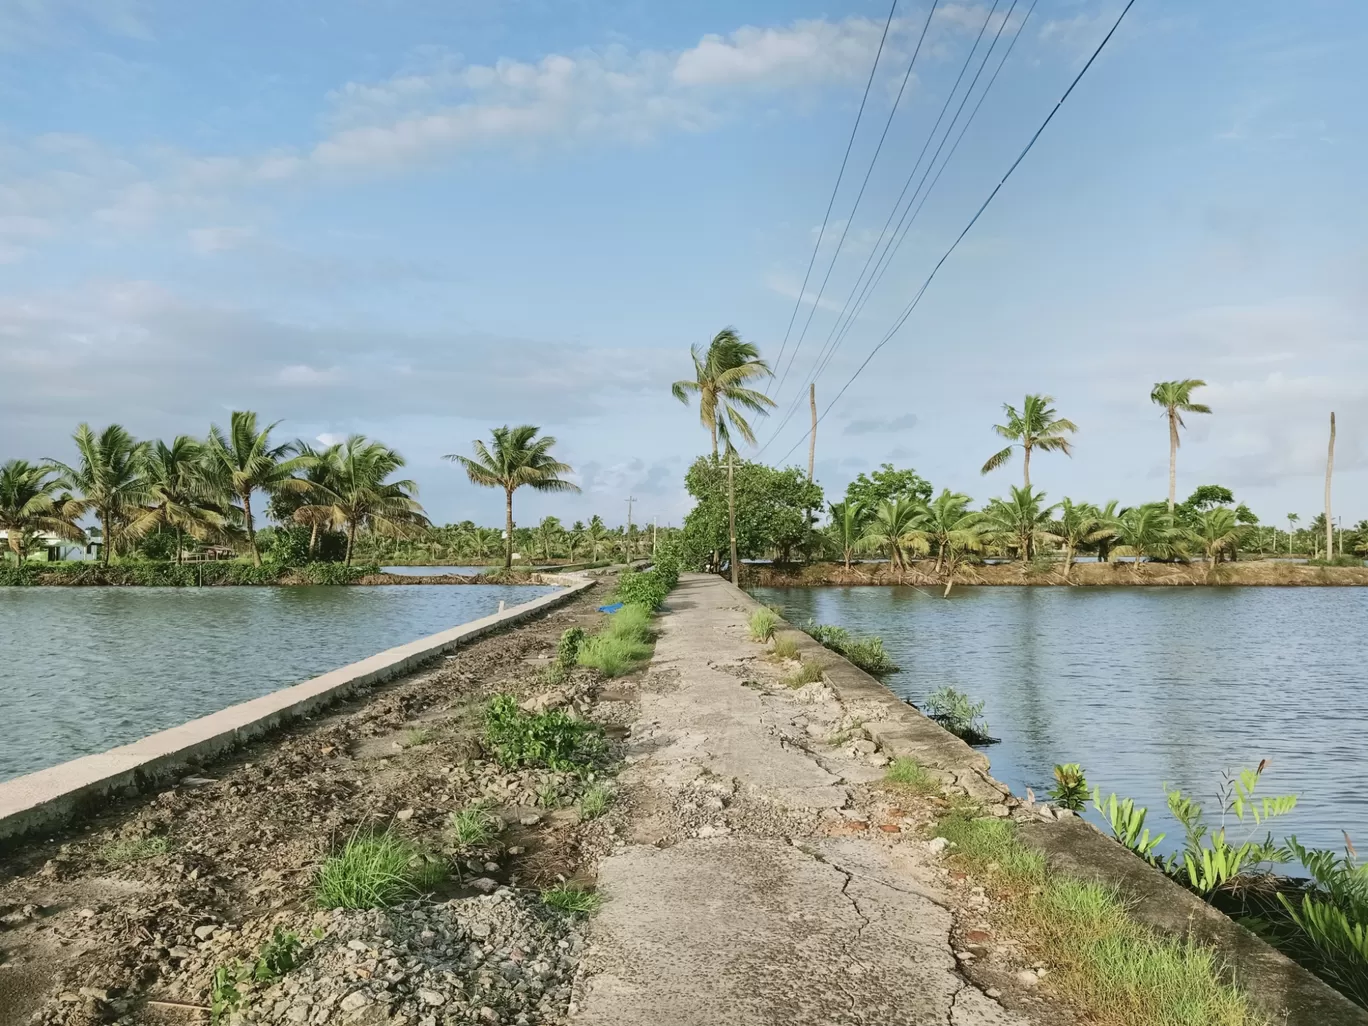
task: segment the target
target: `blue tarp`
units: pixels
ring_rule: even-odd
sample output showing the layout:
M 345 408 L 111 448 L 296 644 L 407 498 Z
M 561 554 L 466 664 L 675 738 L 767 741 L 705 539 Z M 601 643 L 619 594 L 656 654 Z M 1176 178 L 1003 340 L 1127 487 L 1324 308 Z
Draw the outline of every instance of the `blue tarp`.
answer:
M 623 603 L 619 603 L 603 606 L 598 608 L 598 611 L 608 613 L 614 613 L 623 608 Z

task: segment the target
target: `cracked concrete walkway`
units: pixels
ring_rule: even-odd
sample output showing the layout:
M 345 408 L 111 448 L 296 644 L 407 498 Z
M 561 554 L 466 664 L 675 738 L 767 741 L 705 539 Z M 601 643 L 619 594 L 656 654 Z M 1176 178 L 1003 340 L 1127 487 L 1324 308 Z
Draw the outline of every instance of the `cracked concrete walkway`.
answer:
M 880 756 L 864 746 L 834 746 L 822 743 L 846 718 L 831 689 L 819 684 L 788 690 L 746 631 L 747 613 L 727 586 L 715 577 L 687 574 L 668 602 L 649 676 L 643 686 L 623 782 L 638 800 L 633 842 L 599 863 L 599 888 L 606 901 L 594 921 L 571 1018 L 583 1026 L 816 1026 L 828 1024 L 1026 1026 L 960 976 L 950 944 L 951 914 L 938 899 L 931 855 L 921 841 L 869 829 L 868 812 L 859 807 L 857 785 L 881 778 Z

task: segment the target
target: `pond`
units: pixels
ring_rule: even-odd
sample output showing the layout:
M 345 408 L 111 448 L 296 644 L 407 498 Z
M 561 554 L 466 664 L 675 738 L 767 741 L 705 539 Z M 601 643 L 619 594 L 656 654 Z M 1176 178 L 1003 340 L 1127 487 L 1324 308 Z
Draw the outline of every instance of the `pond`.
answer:
M 449 575 L 476 576 L 491 571 L 497 568 L 491 565 L 471 566 L 425 566 L 402 565 L 381 567 L 382 572 L 406 576 L 426 576 Z
M 144 588 L 0 588 L 0 695 L 5 713 L 0 721 L 0 780 L 113 747 L 315 676 L 390 648 L 496 612 L 501 599 L 511 607 L 556 590 L 548 586 L 460 586 Z
M 1163 783 L 1194 791 L 1213 809 L 1222 771 L 1270 761 L 1260 792 L 1301 796 L 1297 810 L 1271 826 L 1276 840 L 1293 832 L 1306 844 L 1342 849 L 1344 829 L 1357 841 L 1368 840 L 1368 793 L 1358 784 L 1368 757 L 1368 703 L 1363 699 L 1368 668 L 1368 588 L 964 587 L 943 601 L 939 589 L 866 587 L 753 589 L 757 599 L 781 607 L 790 623 L 813 620 L 881 636 L 899 671 L 885 679 L 892 691 L 916 704 L 945 684 L 986 702 L 985 715 L 999 744 L 987 747 L 993 774 L 1021 796 L 1029 786 L 1041 797 L 1048 791 L 1055 763 L 1081 762 L 1090 783 L 1149 807 L 1149 824 L 1169 833 L 1166 850 L 1179 835 L 1164 806 Z

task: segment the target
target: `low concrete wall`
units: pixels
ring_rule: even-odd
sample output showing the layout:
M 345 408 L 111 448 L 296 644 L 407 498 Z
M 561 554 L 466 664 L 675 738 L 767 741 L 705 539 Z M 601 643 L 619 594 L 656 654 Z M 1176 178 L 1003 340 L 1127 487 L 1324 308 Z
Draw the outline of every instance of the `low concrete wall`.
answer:
M 133 795 L 292 721 L 307 717 L 363 688 L 409 673 L 463 644 L 561 605 L 592 586 L 591 580 L 543 574 L 542 583 L 561 585 L 563 590 L 389 650 L 290 687 L 250 700 L 102 753 L 87 756 L 0 783 L 0 846 L 25 834 L 60 826 L 75 816 L 84 806 L 110 797 Z
M 1070 814 L 1047 820 L 1012 796 L 1009 789 L 989 775 L 989 759 L 897 697 L 879 681 L 801 631 L 789 629 L 782 636 L 794 638 L 802 657 L 820 663 L 826 678 L 851 715 L 864 719 L 863 730 L 892 757 L 910 757 L 925 767 L 931 768 L 978 800 L 998 806 L 995 813 L 1022 821 L 1018 835 L 1025 844 L 1043 853 L 1054 869 L 1117 889 L 1129 903 L 1132 917 L 1164 936 L 1190 937 L 1219 951 L 1235 979 L 1280 1026 L 1368 1026 L 1368 1013 L 1279 951 L 1081 819 Z M 762 604 L 738 589 L 736 595 L 748 613 Z

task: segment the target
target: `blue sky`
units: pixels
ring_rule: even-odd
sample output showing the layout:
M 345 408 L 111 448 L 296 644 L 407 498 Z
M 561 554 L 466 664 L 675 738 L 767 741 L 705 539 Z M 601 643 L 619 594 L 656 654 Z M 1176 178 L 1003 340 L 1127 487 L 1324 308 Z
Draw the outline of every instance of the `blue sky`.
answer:
M 689 369 L 687 349 L 729 324 L 777 358 L 887 13 L 884 2 L 694 2 L 679 5 L 609 0 L 341 0 L 209 5 L 130 0 L 0 0 L 0 457 L 66 457 L 74 423 L 120 421 L 142 436 L 200 433 L 234 408 L 256 408 L 291 438 L 370 433 L 404 452 L 435 520 L 498 519 L 499 502 L 439 459 L 499 423 L 534 422 L 557 436 L 585 494 L 522 499 L 521 522 L 548 512 L 621 521 L 631 493 L 638 519 L 677 523 L 688 507 L 681 476 L 707 435 L 667 389 Z M 1042 457 L 1032 477 L 1051 496 L 1139 502 L 1165 493 L 1167 435 L 1147 392 L 1158 378 L 1204 377 L 1215 416 L 1192 419 L 1179 460 L 1180 488 L 1224 482 L 1268 520 L 1319 509 L 1328 412 L 1338 412 L 1337 505 L 1347 520 L 1368 516 L 1368 368 L 1364 70 L 1368 7 L 1342 2 L 1197 4 L 1139 0 L 1114 40 L 901 329 L 820 426 L 817 475 L 830 492 L 886 459 L 985 500 L 1018 480 L 1019 468 L 979 477 L 1004 402 L 1047 391 L 1080 427 L 1074 458 Z M 1115 0 L 1052 0 L 976 3 L 941 1 L 858 211 L 850 208 L 929 8 L 900 2 L 832 220 L 850 231 L 778 400 L 786 407 L 823 344 L 966 57 L 973 72 L 1001 25 L 979 91 L 1014 36 L 1016 46 L 886 273 L 816 384 L 822 406 L 852 374 L 1043 118 L 1117 14 Z M 764 450 L 763 459 L 806 460 L 801 414 Z M 830 229 L 797 322 L 803 325 L 833 249 Z

